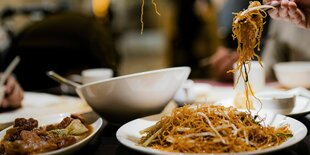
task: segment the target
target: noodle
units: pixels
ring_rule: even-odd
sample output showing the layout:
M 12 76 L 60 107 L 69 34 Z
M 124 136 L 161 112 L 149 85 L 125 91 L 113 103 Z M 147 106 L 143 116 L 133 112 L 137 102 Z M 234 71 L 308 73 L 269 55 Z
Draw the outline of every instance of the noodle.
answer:
M 263 19 L 267 16 L 266 12 L 259 10 L 253 10 L 247 12 L 243 14 L 242 12 L 236 13 L 232 25 L 233 39 L 237 39 L 238 43 L 237 51 L 238 57 L 236 64 L 236 68 L 227 72 L 230 73 L 234 73 L 238 71 L 240 72 L 236 83 L 238 83 L 241 76 L 244 82 L 246 101 L 246 107 L 249 112 L 252 105 L 250 99 L 251 95 L 255 97 L 249 81 L 248 75 L 250 71 L 251 65 L 251 60 L 255 58 L 257 59 L 261 66 L 263 66 L 260 57 L 255 53 L 255 49 L 260 52 L 260 42 L 263 29 L 263 25 L 264 23 Z M 252 1 L 254 2 L 250 2 L 249 8 L 257 6 L 261 6 L 260 2 L 256 1 Z
M 144 28 L 144 20 L 143 22 L 144 10 L 145 0 L 142 0 L 141 7 L 141 13 L 140 17 L 141 27 L 141 34 L 143 34 Z M 155 12 L 159 17 L 161 15 L 158 10 L 157 4 L 156 4 L 155 0 L 152 0 L 152 3 L 154 7 Z
M 205 104 L 191 106 L 187 105 L 183 107 L 175 109 L 170 116 L 165 116 L 161 118 L 161 120 L 154 125 L 142 131 L 141 134 L 146 134 L 140 140 L 139 144 L 143 146 L 161 150 L 164 151 L 186 153 L 229 153 L 250 151 L 268 148 L 279 145 L 292 136 L 292 134 L 287 125 L 276 128 L 269 126 L 263 126 L 261 121 L 256 121 L 249 113 L 237 111 L 237 109 L 232 107 L 212 106 Z

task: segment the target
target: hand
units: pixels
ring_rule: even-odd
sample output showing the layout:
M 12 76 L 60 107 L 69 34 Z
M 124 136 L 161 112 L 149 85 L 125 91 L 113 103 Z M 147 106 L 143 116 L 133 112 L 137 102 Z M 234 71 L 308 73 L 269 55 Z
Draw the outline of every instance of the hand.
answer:
M 299 27 L 306 28 L 310 28 L 310 6 L 309 1 L 303 0 L 264 0 L 264 3 L 273 5 L 274 4 L 280 4 L 280 6 L 275 9 L 273 9 L 268 12 L 271 17 L 275 19 L 287 21 L 291 22 L 295 24 Z
M 236 50 L 231 52 L 229 49 L 223 47 L 219 47 L 216 52 L 211 58 L 211 63 L 212 69 L 216 78 L 222 81 L 232 81 L 233 79 L 233 74 L 226 72 L 228 71 L 232 69 L 233 69 L 233 64 L 237 61 L 238 57 Z
M 19 84 L 13 76 L 9 76 L 4 87 L 5 95 L 3 99 L 0 103 L 0 108 L 16 108 L 21 106 L 21 102 L 24 96 L 24 92 L 20 85 Z

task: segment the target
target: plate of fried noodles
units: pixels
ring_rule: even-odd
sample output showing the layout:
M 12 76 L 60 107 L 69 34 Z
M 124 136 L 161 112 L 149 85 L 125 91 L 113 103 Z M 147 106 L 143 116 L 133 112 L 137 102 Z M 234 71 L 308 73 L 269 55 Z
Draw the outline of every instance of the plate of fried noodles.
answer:
M 170 155 L 179 154 L 217 154 L 224 155 L 233 153 L 236 154 L 257 154 L 266 153 L 279 150 L 288 147 L 301 141 L 307 135 L 307 129 L 304 124 L 292 118 L 277 114 L 260 112 L 259 114 L 248 111 L 240 111 L 235 108 L 231 107 L 218 106 L 205 104 L 197 104 L 193 105 L 187 105 L 174 109 L 169 115 L 154 115 L 142 118 L 136 119 L 125 124 L 118 129 L 116 136 L 120 143 L 132 149 L 149 154 L 166 154 Z

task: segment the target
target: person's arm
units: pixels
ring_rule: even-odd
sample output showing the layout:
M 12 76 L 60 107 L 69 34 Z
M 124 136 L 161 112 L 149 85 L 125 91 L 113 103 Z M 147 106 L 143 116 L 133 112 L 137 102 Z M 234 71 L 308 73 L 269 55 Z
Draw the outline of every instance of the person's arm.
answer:
M 273 9 L 269 11 L 269 15 L 273 18 L 278 20 L 282 20 L 291 22 L 295 24 L 299 27 L 308 28 L 310 28 L 310 1 L 308 0 L 264 0 L 264 4 L 269 4 L 273 5 L 276 4 L 280 4 L 280 6 L 275 9 Z
M 238 57 L 237 53 L 236 51 L 232 51 L 229 49 L 222 46 L 220 47 L 219 47 L 214 55 L 210 58 L 210 62 L 213 73 L 216 79 L 222 81 L 232 81 L 233 79 L 233 75 L 232 73 L 228 73 L 226 72 L 232 69 L 233 69 L 233 64 L 237 61 Z
M 21 106 L 21 102 L 24 96 L 24 92 L 22 88 L 13 76 L 9 76 L 6 82 L 4 87 L 5 95 L 2 101 L 0 101 L 0 108 L 17 108 Z

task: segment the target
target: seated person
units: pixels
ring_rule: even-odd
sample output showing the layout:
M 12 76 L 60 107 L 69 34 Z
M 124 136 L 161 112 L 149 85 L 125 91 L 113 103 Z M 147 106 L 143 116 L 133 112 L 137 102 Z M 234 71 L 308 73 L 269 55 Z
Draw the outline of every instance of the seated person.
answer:
M 35 91 L 59 94 L 64 93 L 60 89 L 58 83 L 51 79 L 45 74 L 49 71 L 52 70 L 66 77 L 67 77 L 73 74 L 80 74 L 82 70 L 90 68 L 111 68 L 116 75 L 119 62 L 119 56 L 116 50 L 110 28 L 106 25 L 101 24 L 93 17 L 77 13 L 66 12 L 62 12 L 47 16 L 47 17 L 42 20 L 32 24 L 26 28 L 16 37 L 7 53 L 4 56 L 4 60 L 7 60 L 3 66 L 6 66 L 16 55 L 20 56 L 21 61 L 15 70 L 16 79 L 18 80 L 24 90 L 29 91 Z

